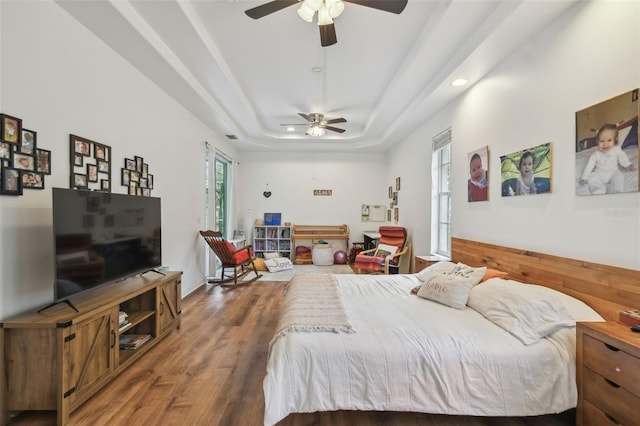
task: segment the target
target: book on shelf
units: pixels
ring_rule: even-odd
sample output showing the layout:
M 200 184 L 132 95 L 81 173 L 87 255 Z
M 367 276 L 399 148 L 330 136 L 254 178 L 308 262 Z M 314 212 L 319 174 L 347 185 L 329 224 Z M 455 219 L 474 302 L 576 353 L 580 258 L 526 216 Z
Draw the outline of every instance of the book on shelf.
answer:
M 119 345 L 120 349 L 136 349 L 142 345 L 146 342 L 151 339 L 152 335 L 148 334 L 139 335 L 135 334 L 126 334 L 120 336 L 119 341 Z
M 125 320 L 119 323 L 119 331 L 121 331 L 128 326 L 132 324 L 127 320 Z

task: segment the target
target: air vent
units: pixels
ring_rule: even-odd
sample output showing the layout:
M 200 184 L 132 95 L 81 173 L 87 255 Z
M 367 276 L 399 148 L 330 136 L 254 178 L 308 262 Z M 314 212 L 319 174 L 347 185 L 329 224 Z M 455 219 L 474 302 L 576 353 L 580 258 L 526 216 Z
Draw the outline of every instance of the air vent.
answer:
M 235 135 L 231 134 L 226 134 L 228 135 L 224 135 L 230 140 L 236 140 L 239 138 Z

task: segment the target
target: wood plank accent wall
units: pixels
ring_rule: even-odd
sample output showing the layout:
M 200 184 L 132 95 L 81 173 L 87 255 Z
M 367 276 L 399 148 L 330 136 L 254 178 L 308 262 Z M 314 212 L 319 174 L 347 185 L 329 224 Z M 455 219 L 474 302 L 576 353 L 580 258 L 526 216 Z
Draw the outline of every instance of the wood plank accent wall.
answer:
M 621 268 L 513 248 L 457 238 L 452 238 L 452 257 L 454 262 L 461 262 L 474 267 L 485 266 L 507 272 L 509 279 L 527 283 L 543 285 L 570 295 L 585 302 L 608 320 L 618 320 L 618 310 L 640 309 L 640 271 Z

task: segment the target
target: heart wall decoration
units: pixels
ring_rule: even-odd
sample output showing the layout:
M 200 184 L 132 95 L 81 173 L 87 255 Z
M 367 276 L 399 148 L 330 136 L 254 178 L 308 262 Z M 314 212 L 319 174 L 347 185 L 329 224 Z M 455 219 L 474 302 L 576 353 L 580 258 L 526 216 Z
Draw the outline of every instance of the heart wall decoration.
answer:
M 264 190 L 263 195 L 265 198 L 269 198 L 272 194 L 271 191 L 265 191 Z

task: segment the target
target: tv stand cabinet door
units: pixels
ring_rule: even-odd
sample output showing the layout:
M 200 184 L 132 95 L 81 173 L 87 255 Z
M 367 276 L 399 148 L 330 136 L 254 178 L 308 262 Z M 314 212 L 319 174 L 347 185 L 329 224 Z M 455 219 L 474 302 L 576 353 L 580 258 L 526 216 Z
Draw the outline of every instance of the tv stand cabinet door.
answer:
M 179 276 L 164 283 L 158 287 L 158 305 L 157 309 L 159 314 L 159 335 L 163 334 L 175 325 L 178 329 L 180 325 L 181 303 L 181 277 Z
M 65 359 L 64 365 L 68 372 L 68 389 L 62 389 L 64 395 L 68 395 L 71 412 L 91 396 L 109 380 L 116 367 L 115 362 L 118 345 L 116 329 L 118 314 L 117 306 L 99 312 L 71 326 L 70 336 L 74 337 L 68 341 L 67 361 Z

